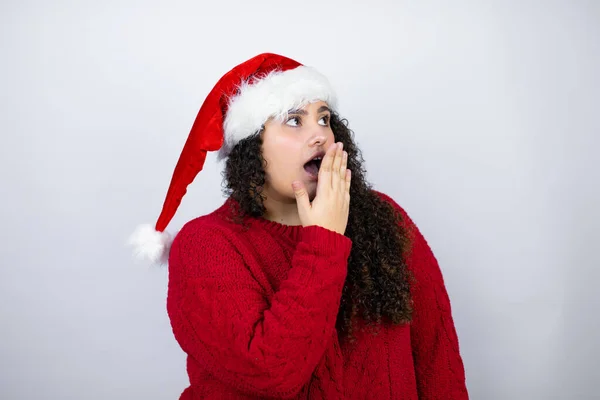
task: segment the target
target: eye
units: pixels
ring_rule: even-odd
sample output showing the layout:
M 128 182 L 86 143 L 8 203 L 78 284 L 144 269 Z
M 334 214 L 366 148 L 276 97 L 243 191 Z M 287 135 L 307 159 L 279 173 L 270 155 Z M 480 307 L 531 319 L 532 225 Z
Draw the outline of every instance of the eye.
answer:
M 318 121 L 320 122 L 322 121 L 321 125 L 324 126 L 329 126 L 329 124 L 330 116 L 326 115 L 328 116 L 324 116 Z
M 300 118 L 296 116 L 292 117 L 291 117 L 284 123 L 289 126 L 296 127 L 300 125 Z

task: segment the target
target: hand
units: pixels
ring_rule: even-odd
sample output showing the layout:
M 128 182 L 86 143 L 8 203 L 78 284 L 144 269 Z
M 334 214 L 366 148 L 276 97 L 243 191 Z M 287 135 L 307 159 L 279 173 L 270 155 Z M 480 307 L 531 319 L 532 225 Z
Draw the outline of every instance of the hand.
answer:
M 331 145 L 322 161 L 319 171 L 316 196 L 311 204 L 304 184 L 297 181 L 293 183 L 294 192 L 296 197 L 299 216 L 303 226 L 317 225 L 344 235 L 347 226 L 349 211 L 351 171 L 347 169 L 347 152 L 343 151 L 343 143 L 336 143 Z

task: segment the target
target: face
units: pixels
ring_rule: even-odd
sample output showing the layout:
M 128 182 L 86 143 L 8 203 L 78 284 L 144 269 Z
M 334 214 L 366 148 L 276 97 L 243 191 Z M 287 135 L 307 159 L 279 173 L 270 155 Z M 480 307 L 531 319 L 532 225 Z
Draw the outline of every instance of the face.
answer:
M 292 187 L 292 182 L 298 180 L 303 182 L 311 199 L 315 197 L 319 162 L 317 157 L 322 157 L 330 144 L 334 142 L 334 135 L 330 125 L 330 110 L 325 102 L 320 101 L 311 103 L 298 110 L 291 110 L 283 120 L 272 119 L 266 122 L 262 135 L 263 143 L 263 157 L 265 161 L 266 182 L 264 192 L 268 198 L 276 201 L 287 202 L 296 201 Z M 311 161 L 316 157 L 317 161 Z

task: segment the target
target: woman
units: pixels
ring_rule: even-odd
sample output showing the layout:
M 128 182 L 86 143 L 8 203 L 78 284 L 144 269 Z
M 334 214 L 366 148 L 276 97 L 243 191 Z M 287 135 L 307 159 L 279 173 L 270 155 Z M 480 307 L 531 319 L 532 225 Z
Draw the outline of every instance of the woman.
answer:
M 426 241 L 406 213 L 392 198 L 371 189 L 365 178 L 361 157 L 345 120 L 338 116 L 334 91 L 320 73 L 284 56 L 263 53 L 235 67 L 221 78 L 202 105 L 176 167 L 161 214 L 154 228 L 142 227 L 133 238 L 140 252 L 154 260 L 169 260 L 169 280 L 167 307 L 175 338 L 186 353 L 190 384 L 179 399 L 252 399 L 265 398 L 314 399 L 468 399 L 464 371 L 448 299 L 440 269 Z M 191 182 L 203 166 L 207 151 L 219 151 L 219 158 L 226 160 L 224 175 L 227 200 L 216 211 L 188 222 L 172 241 L 164 231 Z

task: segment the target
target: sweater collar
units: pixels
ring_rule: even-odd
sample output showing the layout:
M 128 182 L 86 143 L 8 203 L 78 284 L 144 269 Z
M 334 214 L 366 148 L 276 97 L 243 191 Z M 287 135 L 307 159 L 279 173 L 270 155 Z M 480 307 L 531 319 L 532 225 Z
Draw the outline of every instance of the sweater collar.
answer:
M 288 225 L 274 221 L 268 220 L 263 217 L 254 217 L 246 216 L 243 220 L 253 226 L 263 229 L 275 237 L 284 237 L 295 242 L 300 239 L 300 235 L 303 229 L 303 225 Z M 237 207 L 238 203 L 233 198 L 229 197 L 226 201 L 222 208 L 222 210 L 231 215 Z
M 282 236 L 290 239 L 295 242 L 299 240 L 301 232 L 304 228 L 300 225 L 287 225 L 277 222 L 266 219 L 262 217 L 257 217 L 252 219 L 256 222 L 255 223 L 270 233 L 274 236 Z

